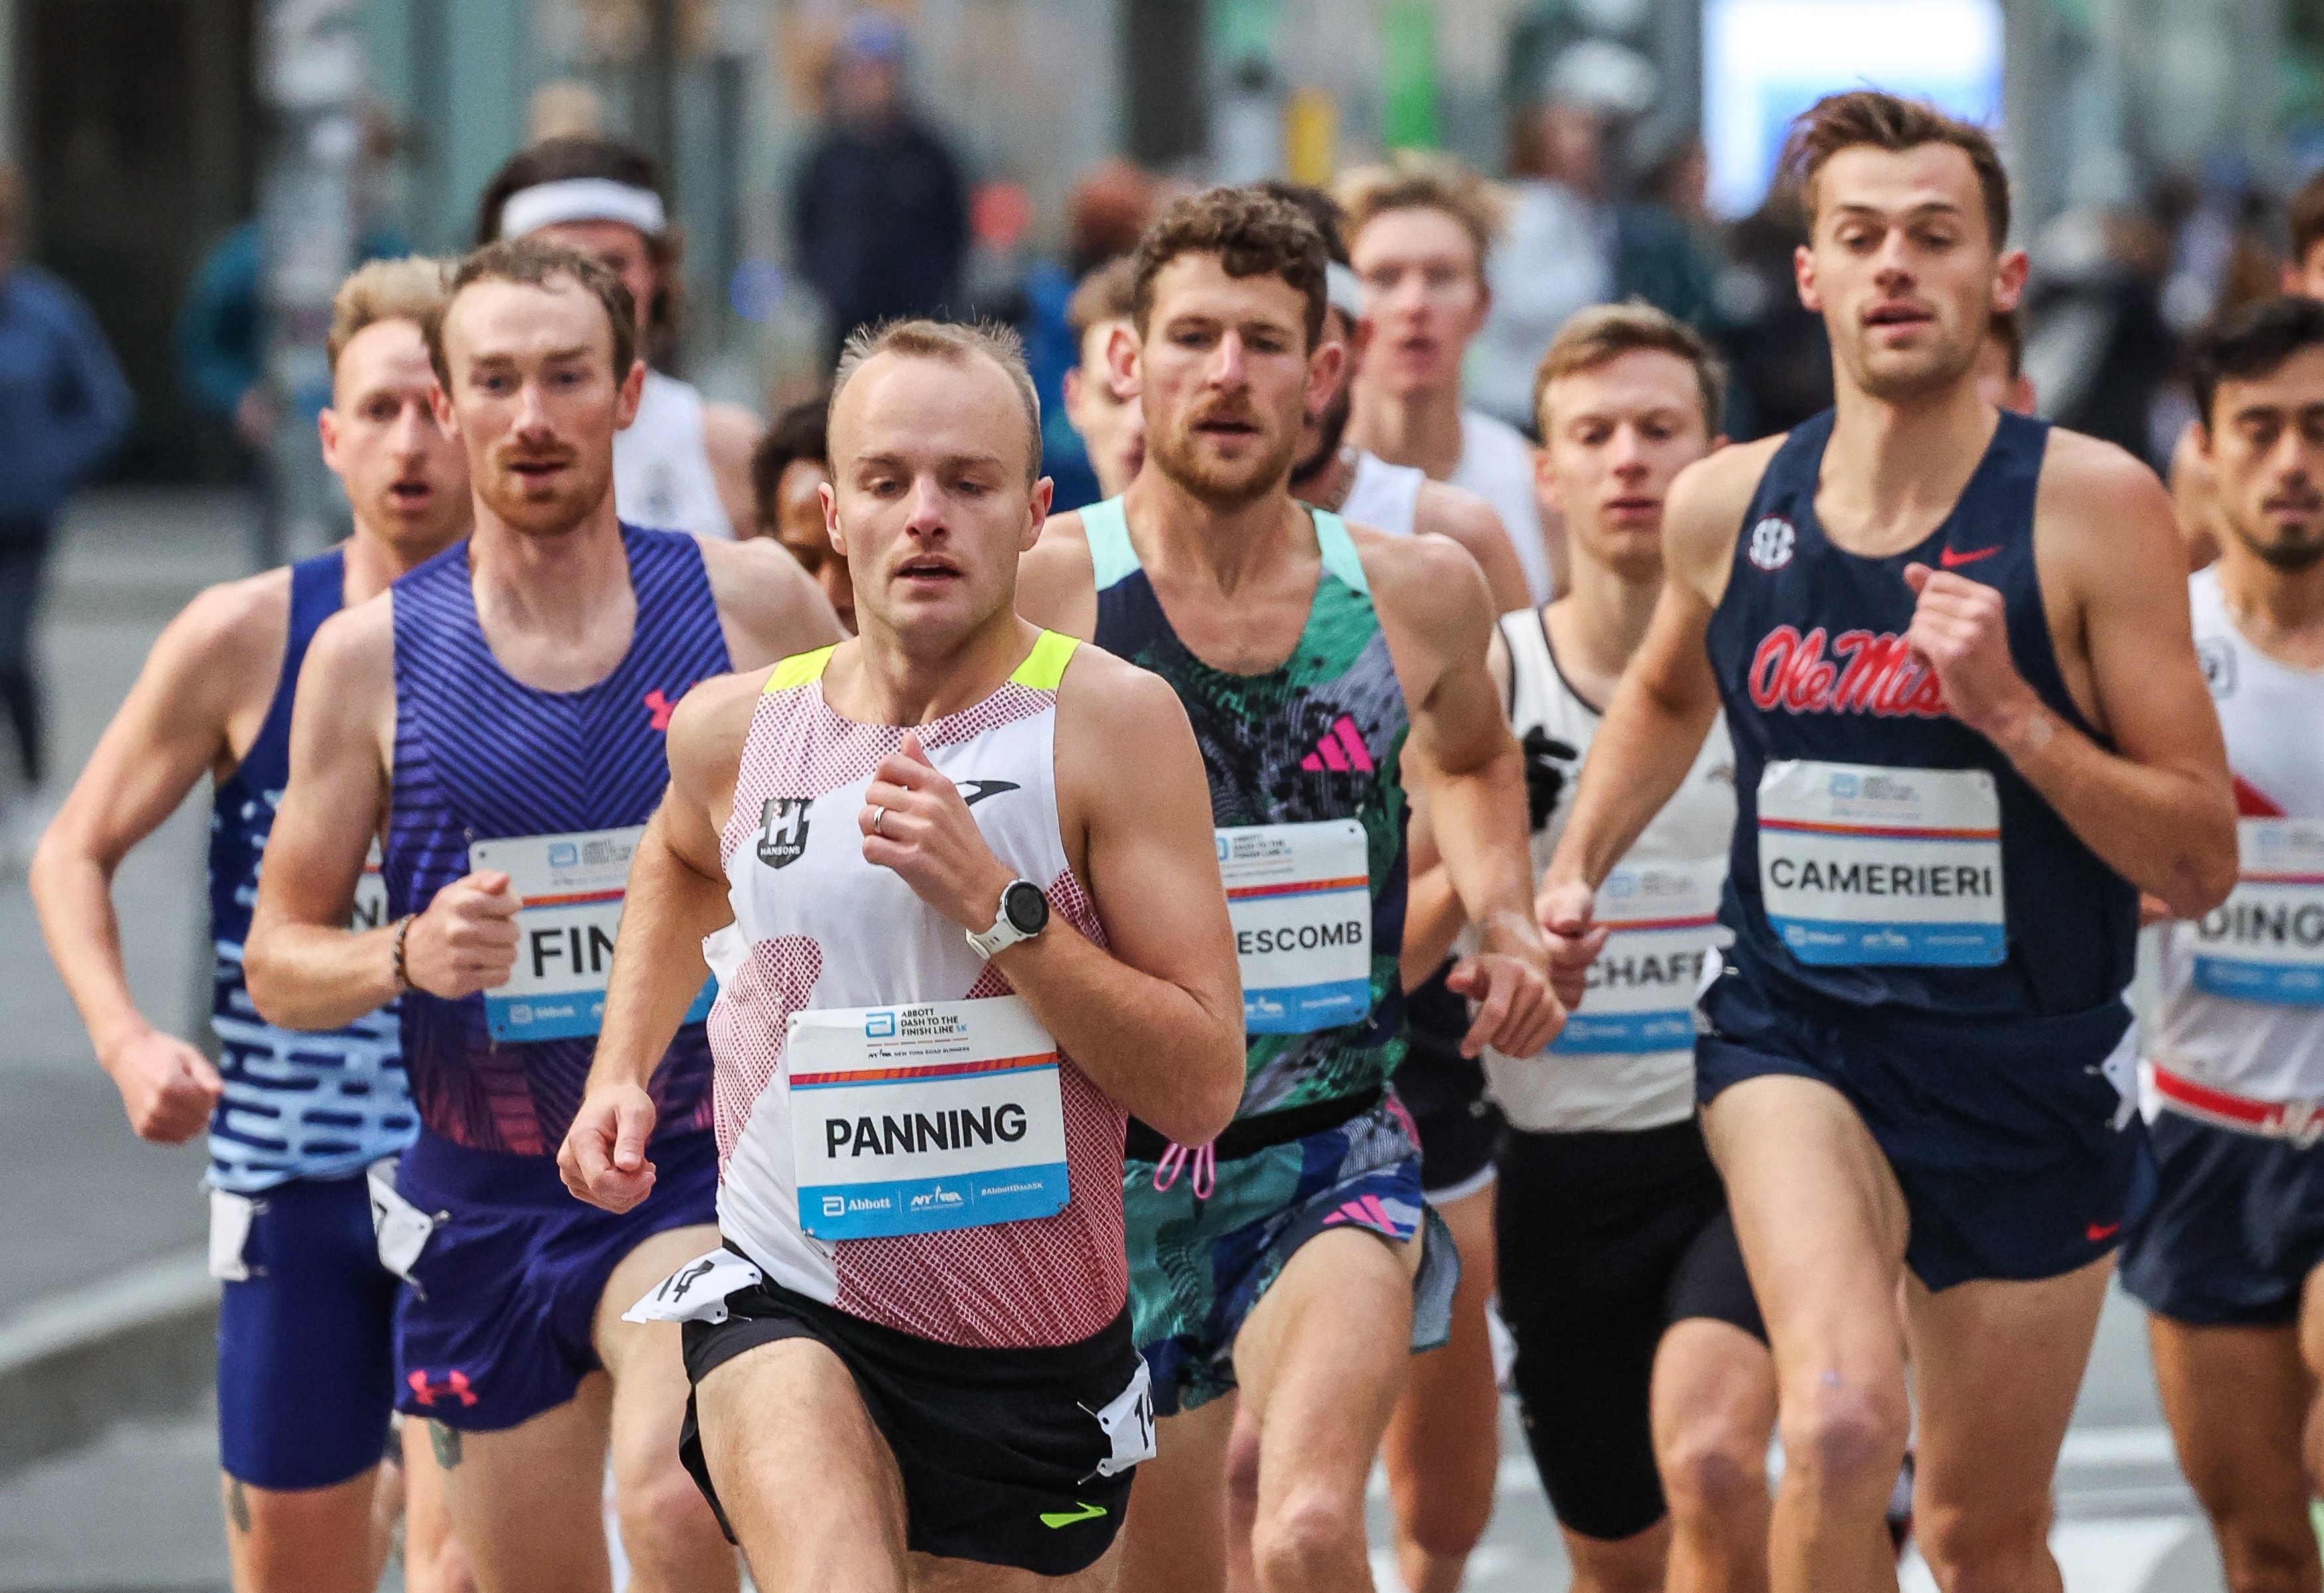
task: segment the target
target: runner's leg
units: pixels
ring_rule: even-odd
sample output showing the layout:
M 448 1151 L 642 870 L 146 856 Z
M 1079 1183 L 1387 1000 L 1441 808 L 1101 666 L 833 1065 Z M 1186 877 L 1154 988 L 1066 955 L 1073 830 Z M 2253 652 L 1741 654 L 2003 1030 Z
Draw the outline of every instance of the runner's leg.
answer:
M 2157 1384 L 2181 1469 L 2213 1527 L 2228 1586 L 2238 1593 L 2315 1593 L 2320 1582 L 2317 1542 L 2309 1511 L 2310 1486 L 2302 1459 L 2303 1428 L 2309 1423 L 2316 1383 L 2301 1359 L 2297 1327 L 2196 1326 L 2150 1314 L 2149 1337 Z
M 676 1323 L 625 1323 L 621 1315 L 682 1265 L 719 1244 L 715 1226 L 696 1225 L 665 1231 L 640 1243 L 614 1267 L 601 1295 L 592 1340 L 613 1381 L 610 1450 L 622 1549 L 631 1565 L 631 1588 L 641 1593 L 725 1593 L 740 1585 L 736 1559 L 700 1491 L 678 1459 L 679 1431 L 689 1390 Z
M 834 1351 L 811 1339 L 788 1337 L 746 1350 L 710 1370 L 694 1391 L 704 1461 L 761 1593 L 906 1593 L 907 1526 L 901 1479 L 894 1457 L 865 1409 L 852 1377 Z
M 1257 1572 L 1251 1552 L 1251 1536 L 1257 1523 L 1260 1441 L 1256 1420 L 1236 1400 L 1238 1413 L 1222 1467 L 1225 1487 L 1225 1593 L 1259 1593 Z
M 1769 1502 L 1766 1471 L 1767 1443 L 1778 1413 L 1775 1366 L 1767 1348 L 1748 1333 L 1726 1321 L 1694 1317 L 1674 1323 L 1658 1347 L 1652 1395 L 1656 1457 L 1670 1512 L 1671 1547 L 1666 1585 L 1669 1593 L 1762 1593 L 1768 1586 Z
M 583 1377 L 572 1399 L 507 1430 L 466 1433 L 430 1420 L 423 1423 L 435 1459 L 445 1473 L 445 1496 L 450 1521 L 481 1593 L 611 1593 L 611 1568 L 604 1525 L 603 1487 L 612 1396 L 610 1379 L 599 1372 Z
M 1139 1466 L 1122 1534 L 1125 1542 L 1120 1585 L 1124 1593 L 1210 1593 L 1228 1586 L 1228 1507 L 1224 1483 L 1239 1400 L 1231 1395 L 1157 1422 L 1156 1457 Z
M 1370 1585 L 1364 1514 L 1365 1486 L 1410 1359 L 1412 1278 L 1422 1251 L 1418 1236 L 1397 1250 L 1375 1235 L 1352 1229 L 1323 1233 L 1298 1248 L 1248 1318 L 1236 1343 L 1236 1376 L 1260 1432 L 1259 1493 L 1251 1550 L 1265 1593 L 1339 1593 Z
M 1663 1593 L 1673 1534 L 1670 1519 L 1666 1516 L 1653 1526 L 1628 1538 L 1614 1541 L 1592 1538 L 1561 1526 L 1561 1533 L 1572 1571 L 1568 1593 Z
M 2083 1376 L 2114 1261 L 2109 1255 L 2063 1275 L 2034 1282 L 1970 1281 L 1932 1294 L 1915 1279 L 1907 1280 L 1906 1304 L 1919 1432 L 1916 1447 L 1914 1536 L 1941 1588 L 1951 1593 L 1987 1588 L 2028 1593 L 2063 1587 L 2046 1540 L 2052 1515 L 2052 1485 L 2059 1452 Z
M 420 1418 L 408 1418 L 401 1425 L 404 1486 L 403 1579 L 406 1593 L 477 1593 L 475 1579 L 454 1534 L 445 1496 L 445 1475 L 436 1460 L 429 1424 Z
M 1498 1463 L 1499 1402 L 1486 1312 L 1495 1288 L 1494 1184 L 1435 1209 L 1452 1234 L 1462 1264 L 1447 1342 L 1412 1358 L 1406 1388 L 1395 1409 L 1382 1450 L 1397 1519 L 1397 1560 L 1408 1593 L 1456 1593 L 1469 1555 L 1482 1536 L 1492 1515 Z
M 371 1515 L 378 1473 L 375 1468 L 341 1484 L 311 1489 L 275 1490 L 250 1487 L 230 1475 L 221 1475 L 234 1593 L 369 1593 L 377 1579 L 372 1559 Z
M 1852 1593 L 1896 1588 L 1895 1557 L 1882 1517 L 1907 1441 L 1910 1421 L 1904 1382 L 1904 1348 L 1894 1297 L 1908 1228 L 1903 1196 L 1876 1143 L 1844 1098 L 1827 1085 L 1793 1075 L 1762 1073 L 1722 1090 L 1704 1110 L 1706 1133 L 1726 1183 L 1738 1234 L 1771 1336 L 1780 1390 L 1779 1424 L 1787 1460 L 1771 1518 L 1771 1585 L 1784 1593 Z

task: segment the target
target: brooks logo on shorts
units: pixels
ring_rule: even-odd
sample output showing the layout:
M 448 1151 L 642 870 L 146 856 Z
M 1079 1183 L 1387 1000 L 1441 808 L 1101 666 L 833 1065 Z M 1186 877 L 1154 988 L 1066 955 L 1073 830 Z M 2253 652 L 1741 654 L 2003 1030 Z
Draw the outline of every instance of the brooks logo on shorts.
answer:
M 1301 761 L 1302 770 L 1370 773 L 1374 771 L 1374 764 L 1351 716 L 1342 714 L 1329 732 L 1319 740 L 1316 750 L 1306 755 Z
M 1073 1511 L 1046 1512 L 1041 1514 L 1040 1520 L 1045 1526 L 1056 1529 L 1102 1517 L 1109 1513 L 1104 1507 L 1076 1501 L 1076 1506 Z

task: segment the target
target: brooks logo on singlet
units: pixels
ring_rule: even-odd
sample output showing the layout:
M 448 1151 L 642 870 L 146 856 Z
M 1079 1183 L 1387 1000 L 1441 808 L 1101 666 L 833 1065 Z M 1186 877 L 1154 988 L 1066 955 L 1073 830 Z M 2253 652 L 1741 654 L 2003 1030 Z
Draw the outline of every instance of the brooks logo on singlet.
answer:
M 1946 718 L 1948 713 L 1938 679 L 1913 658 L 1903 636 L 1858 629 L 1845 631 L 1830 640 L 1831 658 L 1827 658 L 1827 631 L 1820 626 L 1803 633 L 1786 623 L 1768 631 L 1754 651 L 1747 680 L 1752 704 L 1765 712 L 1867 714 L 1881 717 Z

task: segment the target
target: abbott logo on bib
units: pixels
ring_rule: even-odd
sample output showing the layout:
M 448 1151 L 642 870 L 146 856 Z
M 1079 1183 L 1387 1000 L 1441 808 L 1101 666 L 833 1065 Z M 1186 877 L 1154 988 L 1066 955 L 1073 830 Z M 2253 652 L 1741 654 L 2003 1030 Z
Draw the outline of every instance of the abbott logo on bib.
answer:
M 2239 882 L 2227 902 L 2203 917 L 2195 927 L 2192 979 L 2197 989 L 2211 995 L 2273 1004 L 2324 1005 L 2324 821 L 2259 817 L 2238 821 Z
M 1940 770 L 1784 760 L 1766 766 L 1757 793 L 1759 880 L 1767 919 L 1787 948 L 1803 963 L 1826 965 L 1993 966 L 2006 957 L 1998 796 L 1991 773 L 1981 769 Z
M 1369 844 L 1362 824 L 1353 818 L 1308 823 L 1222 828 L 1216 831 L 1217 853 L 1236 939 L 1248 1033 L 1307 1033 L 1359 1022 L 1370 1011 L 1371 963 Z

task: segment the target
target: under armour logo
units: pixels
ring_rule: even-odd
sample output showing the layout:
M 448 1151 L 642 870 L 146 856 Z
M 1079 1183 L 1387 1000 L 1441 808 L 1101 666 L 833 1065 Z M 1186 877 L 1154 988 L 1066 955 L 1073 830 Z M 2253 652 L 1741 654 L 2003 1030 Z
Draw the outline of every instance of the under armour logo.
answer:
M 425 1370 L 416 1369 L 410 1373 L 406 1380 L 418 1404 L 424 1407 L 434 1405 L 438 1395 L 456 1399 L 462 1406 L 473 1406 L 478 1403 L 478 1396 L 473 1392 L 470 1381 L 463 1371 L 454 1368 L 441 1383 L 431 1381 Z
M 650 715 L 650 729 L 657 732 L 666 732 L 676 704 L 670 702 L 659 687 L 647 693 L 642 700 Z

